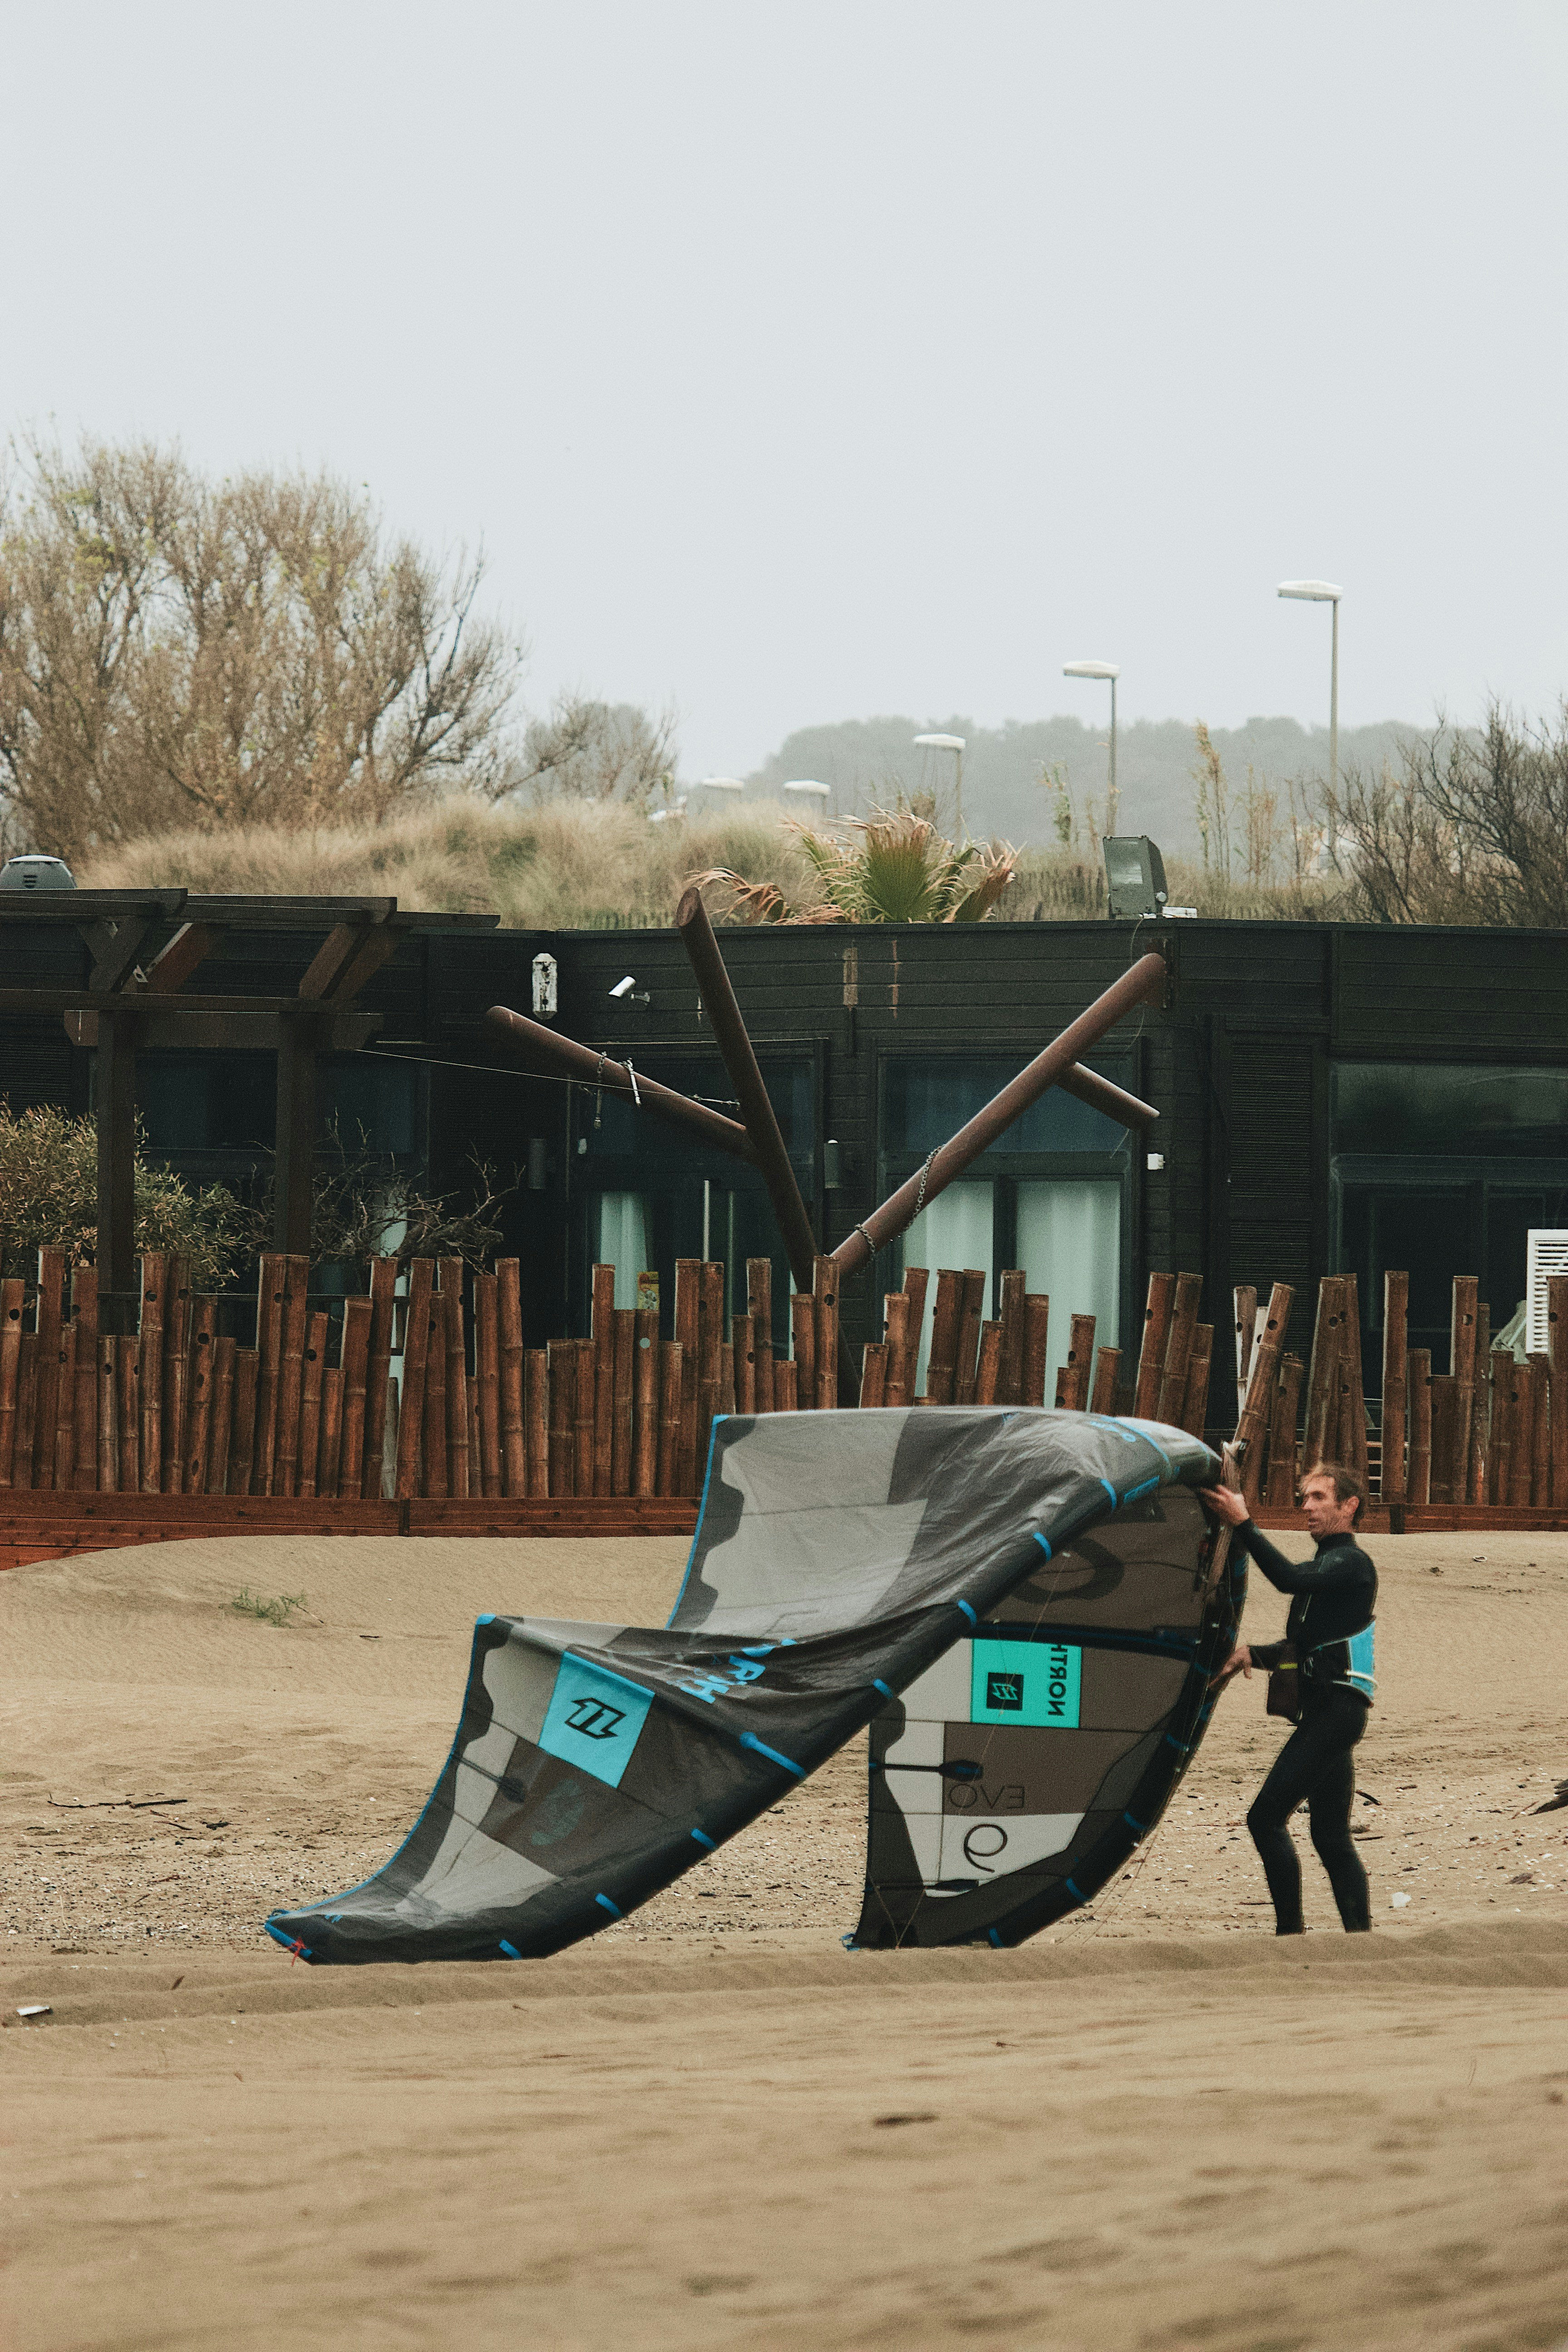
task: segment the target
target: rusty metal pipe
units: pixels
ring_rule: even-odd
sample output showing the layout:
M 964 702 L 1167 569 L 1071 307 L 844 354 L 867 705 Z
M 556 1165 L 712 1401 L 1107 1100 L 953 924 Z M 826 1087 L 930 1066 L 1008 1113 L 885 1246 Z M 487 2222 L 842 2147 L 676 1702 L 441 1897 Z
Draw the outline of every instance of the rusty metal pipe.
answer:
M 939 1194 L 992 1144 L 1090 1047 L 1137 1003 L 1162 1003 L 1167 976 L 1163 958 L 1152 952 L 1144 955 L 972 1119 L 933 1154 L 928 1163 L 885 1201 L 831 1253 L 841 1275 L 850 1274 L 911 1223 L 919 1210 Z
M 635 1095 L 628 1067 L 501 1006 L 496 1004 L 485 1013 L 485 1026 L 526 1058 L 550 1066 L 579 1082 L 636 1100 L 655 1116 L 696 1131 L 710 1143 L 751 1164 L 758 1164 L 758 1154 L 744 1126 L 637 1072 Z

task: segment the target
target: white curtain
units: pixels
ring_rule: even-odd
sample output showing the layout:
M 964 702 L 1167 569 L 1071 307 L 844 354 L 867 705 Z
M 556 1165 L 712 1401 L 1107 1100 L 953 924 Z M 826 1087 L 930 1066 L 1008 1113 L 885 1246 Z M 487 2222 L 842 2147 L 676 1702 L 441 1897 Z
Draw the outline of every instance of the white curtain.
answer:
M 598 1262 L 614 1264 L 616 1271 L 615 1304 L 617 1308 L 635 1308 L 637 1305 L 637 1276 L 651 1268 L 647 1211 L 644 1197 L 631 1192 L 604 1192 L 599 1197 Z
M 933 1273 L 940 1268 L 983 1269 L 985 1275 L 984 1314 L 990 1316 L 992 1302 L 994 1210 L 994 1188 L 990 1181 L 960 1181 L 938 1196 L 908 1228 L 903 1244 L 903 1265 L 926 1267 Z M 917 1393 L 923 1389 L 935 1297 L 934 1280 L 928 1287 L 917 1374 Z
M 1017 1262 L 1026 1271 L 1028 1292 L 1047 1294 L 1050 1300 L 1046 1404 L 1055 1404 L 1057 1373 L 1066 1360 L 1070 1341 L 1070 1317 L 1077 1312 L 1096 1317 L 1095 1347 L 1119 1345 L 1121 1212 L 1122 1186 L 1116 1181 L 1053 1180 L 1020 1182 L 1017 1189 Z

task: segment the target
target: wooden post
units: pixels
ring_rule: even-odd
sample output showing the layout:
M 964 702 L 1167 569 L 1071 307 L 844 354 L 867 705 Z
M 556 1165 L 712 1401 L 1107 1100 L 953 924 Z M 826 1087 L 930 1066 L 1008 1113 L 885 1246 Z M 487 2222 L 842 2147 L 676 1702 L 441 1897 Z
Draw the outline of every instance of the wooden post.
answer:
M 633 1493 L 639 1497 L 650 1497 L 656 1493 L 658 1451 L 658 1315 L 655 1309 L 635 1309 L 635 1407 Z
M 1333 1457 L 1336 1444 L 1339 1390 L 1339 1361 L 1344 1317 L 1343 1286 L 1340 1276 L 1323 1276 L 1321 1283 L 1308 1378 L 1307 1414 L 1302 1450 L 1303 1471 L 1315 1460 Z
M 987 1319 L 982 1322 L 975 1382 L 974 1403 L 987 1407 L 994 1403 L 1001 1353 L 1001 1326 L 999 1321 Z
M 1104 1346 L 1098 1350 L 1090 1408 L 1096 1414 L 1115 1415 L 1121 1351 L 1119 1348 Z
M 1532 1352 L 1528 1360 L 1531 1375 L 1531 1438 L 1530 1502 L 1541 1508 L 1549 1505 L 1551 1483 L 1551 1430 L 1550 1356 L 1546 1351 Z
M 587 1497 L 595 1494 L 595 1441 L 597 1409 L 597 1366 L 595 1342 L 590 1338 L 574 1341 L 576 1352 L 576 1393 L 574 1424 L 574 1489 L 576 1496 Z M 613 1385 L 613 1353 L 610 1376 Z
M 1266 1327 L 1262 1336 L 1256 1339 L 1248 1383 L 1247 1397 L 1237 1423 L 1232 1452 L 1240 1474 L 1241 1490 L 1250 1508 L 1255 1508 L 1261 1496 L 1264 1469 L 1265 1437 L 1271 1417 L 1274 1387 L 1279 1358 L 1281 1323 Z
M 838 1402 L 838 1309 L 839 1278 L 837 1264 L 831 1257 L 817 1255 L 814 1267 L 816 1402 L 818 1410 L 835 1410 Z
M 1513 1365 L 1510 1408 L 1511 1441 L 1510 1482 L 1507 1501 L 1517 1507 L 1526 1507 L 1530 1504 L 1533 1435 L 1534 1377 L 1532 1365 L 1528 1361 Z
M 237 1342 L 231 1335 L 215 1337 L 212 1348 L 213 1360 L 209 1376 L 210 1400 L 207 1444 L 205 1492 L 221 1496 L 226 1492 L 233 1428 Z
M 237 1349 L 234 1360 L 232 1423 L 226 1493 L 248 1496 L 253 1490 L 259 1363 L 258 1350 Z
M 683 1455 L 682 1429 L 686 1384 L 683 1364 L 683 1342 L 676 1340 L 659 1342 L 660 1371 L 660 1411 L 656 1493 L 670 1496 L 679 1492 Z
M 952 1403 L 964 1277 L 959 1270 L 944 1269 L 938 1271 L 926 1380 L 926 1402 L 931 1405 Z M 1043 1362 L 1041 1371 L 1043 1396 Z
M 1487 1463 L 1490 1424 L 1489 1360 L 1490 1353 L 1489 1307 L 1481 1300 L 1477 1308 L 1475 1376 L 1467 1499 L 1485 1502 L 1487 1490 Z
M 1020 1401 L 1026 1407 L 1043 1408 L 1048 1354 L 1049 1299 L 1047 1294 L 1025 1294 L 1025 1338 Z M 1120 1362 L 1120 1349 L 1100 1350 L 1102 1360 L 1108 1353 Z M 1114 1410 L 1114 1389 L 1110 1403 L 1100 1409 Z
M 343 1371 L 341 1364 L 324 1367 L 321 1375 L 320 1436 L 317 1469 L 317 1492 L 321 1497 L 334 1498 L 338 1496 L 341 1474 L 343 1391 Z
M 723 1324 L 725 1276 L 722 1263 L 706 1262 L 701 1265 L 699 1301 L 698 1347 L 699 1350 L 697 1432 L 691 1492 L 697 1492 L 705 1472 L 714 1416 L 718 1412 Z
M 752 1416 L 755 1412 L 755 1369 L 752 1315 L 737 1313 L 731 1318 L 731 1337 L 734 1363 L 737 1413 Z
M 891 1350 L 889 1342 L 867 1342 L 863 1350 L 862 1369 L 858 1404 L 863 1409 L 879 1408 L 887 1403 L 886 1381 Z
M 1364 1485 L 1368 1475 L 1368 1450 L 1359 1300 L 1359 1277 L 1353 1274 L 1342 1277 L 1345 1287 L 1344 1348 L 1342 1360 L 1347 1376 L 1345 1383 L 1350 1446 L 1348 1457 Z
M 1143 1419 L 1158 1419 L 1163 1376 L 1171 1320 L 1174 1277 L 1167 1273 L 1155 1272 L 1150 1275 L 1135 1390 L 1134 1415 Z
M 720 1417 L 733 1416 L 735 1407 L 734 1390 L 734 1354 L 732 1342 L 721 1339 L 720 1349 L 720 1367 L 717 1412 Z
M 747 1261 L 749 1310 L 751 1318 L 753 1369 L 754 1411 L 761 1413 L 774 1410 L 773 1369 L 773 1326 L 771 1286 L 772 1261 L 767 1257 L 753 1257 Z
M 612 1433 L 609 1493 L 619 1497 L 632 1494 L 634 1433 L 634 1393 L 637 1350 L 637 1309 L 612 1307 L 613 1363 L 610 1384 L 612 1392 Z
M 368 1296 L 345 1300 L 341 1352 L 342 1389 L 338 1492 L 344 1498 L 360 1499 L 363 1493 L 368 1364 L 374 1307 Z M 379 1496 L 379 1478 L 374 1492 Z
M 95 1265 L 79 1265 L 72 1273 L 73 1325 L 75 1335 L 75 1389 L 74 1406 L 75 1465 L 73 1483 L 76 1491 L 92 1492 L 98 1485 L 98 1417 L 99 1357 L 98 1275 Z
M 1201 1300 L 1202 1280 L 1199 1275 L 1178 1273 L 1174 1286 L 1171 1320 L 1161 1384 L 1157 1419 L 1177 1426 L 1184 1408 L 1193 1338 Z
M 1428 1492 L 1432 1504 L 1452 1503 L 1456 1499 L 1455 1482 L 1458 1450 L 1459 1411 L 1458 1384 L 1452 1375 L 1433 1375 L 1429 1381 L 1431 1445 Z
M 793 1412 L 799 1409 L 797 1391 L 798 1381 L 798 1369 L 794 1359 L 775 1359 L 773 1369 L 774 1381 L 775 1412 Z
M 97 1345 L 97 1485 L 99 1492 L 112 1493 L 119 1491 L 120 1445 L 117 1373 L 118 1340 L 113 1333 L 100 1333 Z
M 369 1288 L 371 1317 L 368 1338 L 363 1473 L 360 1492 L 365 1498 L 379 1499 L 383 1492 L 384 1460 L 386 1445 L 385 1423 L 395 1311 L 396 1258 L 388 1255 L 371 1261 Z M 401 1447 L 402 1432 L 400 1423 L 397 1441 Z
M 962 1404 L 973 1403 L 976 1399 L 977 1357 L 984 1312 L 986 1278 L 983 1269 L 964 1269 L 960 1310 L 958 1343 L 952 1401 Z
M 120 1465 L 118 1491 L 123 1494 L 136 1493 L 141 1487 L 140 1421 L 140 1340 L 125 1333 L 117 1338 L 118 1423 L 120 1441 Z
M 791 1297 L 793 1357 L 795 1366 L 795 1402 L 791 1409 L 814 1409 L 816 1398 L 816 1326 L 815 1299 L 809 1295 L 796 1290 Z M 777 1380 L 777 1367 L 775 1363 L 775 1391 Z
M 910 1402 L 905 1382 L 910 1300 L 902 1292 L 884 1296 L 885 1337 L 874 1377 L 878 1391 L 874 1402 L 890 1407 L 903 1407 Z M 863 1372 L 860 1402 L 866 1404 L 865 1376 Z
M 192 1307 L 189 1257 L 171 1254 L 165 1292 L 161 1488 L 165 1493 L 181 1493 L 184 1449 L 189 1340 Z
M 17 1384 L 26 1287 L 22 1277 L 7 1277 L 0 1282 L 0 1489 L 12 1487 L 16 1435 Z
M 69 1493 L 74 1488 L 75 1438 L 76 1332 L 73 1324 L 62 1324 L 57 1349 L 56 1422 L 49 1450 L 54 1490 Z
M 1452 1476 L 1453 1500 L 1462 1502 L 1466 1496 L 1474 1405 L 1479 1298 L 1479 1278 L 1474 1276 L 1455 1276 L 1452 1285 L 1450 1356 L 1450 1372 L 1458 1383 L 1458 1408 L 1455 1436 L 1455 1460 Z
M 549 1433 L 549 1469 L 548 1492 L 552 1500 L 573 1496 L 575 1486 L 575 1428 L 577 1358 L 574 1341 L 563 1340 L 548 1342 Z
M 138 1377 L 141 1421 L 140 1438 L 141 1480 L 142 1492 L 158 1493 L 161 1470 L 163 1321 L 168 1258 L 165 1253 L 144 1253 L 142 1259 L 142 1279 Z
M 590 1330 L 595 1352 L 595 1430 L 592 1493 L 600 1496 L 613 1495 L 616 1398 L 615 1387 L 616 1356 L 615 1297 L 616 1270 L 613 1264 L 596 1263 L 592 1269 Z
M 1245 1403 L 1256 1337 L 1258 1297 L 1256 1286 L 1235 1286 L 1233 1293 L 1235 1311 L 1236 1363 L 1238 1418 Z
M 274 1249 L 281 1255 L 309 1260 L 310 1254 L 318 1080 L 318 1024 L 314 1016 L 286 1016 L 279 1021 L 277 1067 L 274 1197 Z M 292 1493 L 292 1486 L 286 1485 L 272 1491 Z
M 448 1357 L 446 1301 L 437 1286 L 439 1263 L 433 1261 L 429 1297 L 426 1309 L 428 1336 L 425 1365 L 420 1481 L 416 1492 L 427 1499 L 449 1496 L 448 1424 Z
M 1381 1496 L 1384 1502 L 1403 1501 L 1406 1489 L 1405 1454 L 1407 1421 L 1406 1385 L 1408 1272 L 1385 1271 L 1383 1373 Z
M 1283 1358 L 1275 1393 L 1269 1433 L 1269 1448 L 1267 1478 L 1267 1499 L 1271 1508 L 1289 1508 L 1294 1504 L 1297 1484 L 1297 1433 L 1300 1397 L 1305 1373 L 1304 1359 L 1289 1353 Z
M 322 1385 L 329 1329 L 329 1316 L 321 1309 L 309 1316 L 302 1358 L 296 1490 L 301 1497 L 314 1497 L 318 1490 Z
M 100 1012 L 98 1016 L 95 1079 L 97 1141 L 97 1241 L 95 1259 L 99 1273 L 100 1328 L 118 1335 L 135 1328 L 137 1272 L 134 1244 L 135 1103 L 136 1020 L 130 1013 Z
M 37 1255 L 36 1330 L 37 1339 L 37 1390 L 31 1483 L 35 1490 L 54 1488 L 61 1370 L 64 1284 L 68 1254 L 61 1248 L 41 1248 Z
M 1427 1349 L 1407 1350 L 1407 1379 L 1409 1411 L 1409 1451 L 1406 1482 L 1408 1501 L 1414 1505 L 1426 1505 L 1431 1500 L 1432 1416 L 1430 1352 Z
M 252 1487 L 258 1494 L 271 1493 L 276 1437 L 277 1386 L 281 1348 L 288 1259 L 280 1253 L 261 1253 L 258 1263 L 256 1341 L 258 1362 L 256 1403 L 256 1437 Z
M 447 1360 L 447 1440 L 448 1494 L 455 1499 L 466 1499 L 478 1486 L 477 1463 L 470 1471 L 469 1417 L 468 1390 L 468 1359 L 463 1307 L 464 1260 L 459 1256 L 448 1255 L 440 1260 L 440 1287 Z
M 190 1321 L 186 1392 L 185 1436 L 180 1462 L 180 1493 L 205 1494 L 212 1443 L 217 1303 L 210 1295 L 194 1302 Z
M 37 1338 L 36 1330 L 23 1329 L 20 1344 L 13 1474 L 13 1485 L 17 1491 L 31 1491 L 34 1486 L 35 1444 L 37 1391 Z
M 904 1349 L 903 1384 L 907 1401 L 911 1403 L 917 1402 L 920 1351 L 924 1330 L 925 1308 L 929 1282 L 929 1269 L 919 1266 L 906 1267 L 903 1288 L 909 1306 Z
M 298 1253 L 286 1256 L 282 1328 L 277 1382 L 277 1408 L 272 1493 L 289 1496 L 297 1492 L 300 1409 L 309 1316 L 309 1259 Z
M 531 1496 L 547 1497 L 550 1491 L 550 1388 L 548 1351 L 543 1349 L 525 1350 L 522 1360 L 524 1383 L 525 1482 L 521 1490 Z
M 702 1285 L 701 1261 L 687 1258 L 675 1261 L 674 1339 L 681 1352 L 671 1360 L 679 1370 L 680 1381 L 679 1452 L 671 1486 L 666 1491 L 674 1494 L 689 1494 L 695 1489 L 699 1420 L 698 1375 L 700 1302 Z
M 1000 1276 L 1000 1300 L 1001 1348 L 997 1383 L 997 1402 L 1016 1405 L 1022 1402 L 1023 1363 L 1025 1338 L 1024 1306 L 1026 1275 L 1021 1269 L 1005 1269 Z
M 1548 1351 L 1550 1369 L 1550 1448 L 1551 1452 L 1550 1498 L 1553 1507 L 1568 1507 L 1568 1276 L 1548 1276 L 1547 1297 Z
M 1058 1383 L 1058 1402 L 1064 1402 L 1073 1410 L 1082 1412 L 1088 1409 L 1095 1349 L 1096 1318 L 1075 1313 L 1070 1319 L 1069 1349 L 1062 1371 L 1067 1376 L 1068 1394 L 1063 1400 Z
M 524 1356 L 521 1322 L 520 1262 L 516 1257 L 499 1260 L 495 1276 L 495 1299 L 500 1356 L 500 1412 L 501 1492 L 511 1497 L 544 1490 L 531 1486 L 524 1410 Z
M 1214 1336 L 1214 1326 L 1199 1323 L 1194 1327 L 1183 1418 L 1180 1425 L 1192 1434 L 1202 1439 L 1206 1421 Z
M 1487 1501 L 1507 1503 L 1510 1490 L 1511 1459 L 1514 1438 L 1511 1406 L 1515 1363 L 1510 1349 L 1498 1349 L 1489 1353 L 1490 1387 L 1489 1440 L 1487 1468 Z
M 398 1500 L 416 1499 L 419 1496 L 426 1383 L 430 1335 L 433 1263 L 427 1256 L 411 1259 L 408 1265 L 394 1495 Z M 370 1466 L 367 1431 L 367 1471 Z

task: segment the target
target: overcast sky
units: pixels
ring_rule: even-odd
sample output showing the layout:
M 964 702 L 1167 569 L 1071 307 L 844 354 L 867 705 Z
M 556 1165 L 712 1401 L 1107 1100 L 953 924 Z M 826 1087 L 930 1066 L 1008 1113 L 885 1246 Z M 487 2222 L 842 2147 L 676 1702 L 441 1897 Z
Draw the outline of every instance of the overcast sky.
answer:
M 82 6 L 5 10 L 0 408 L 7 424 L 177 437 L 205 465 L 322 464 L 371 485 L 394 523 L 439 545 L 484 541 L 495 600 L 529 636 L 531 699 L 566 686 L 679 709 L 687 773 L 749 769 L 796 725 L 893 710 L 1001 719 L 1095 708 L 1100 690 L 1061 679 L 1064 658 L 1119 658 L 1125 717 L 1327 716 L 1328 614 L 1275 599 L 1279 578 L 1317 574 L 1343 583 L 1342 713 L 1347 723 L 1473 710 L 1489 688 L 1538 709 L 1567 686 L 1568 9 L 1561 0 L 1319 0 L 1310 7 L 994 0 L 539 0 Z

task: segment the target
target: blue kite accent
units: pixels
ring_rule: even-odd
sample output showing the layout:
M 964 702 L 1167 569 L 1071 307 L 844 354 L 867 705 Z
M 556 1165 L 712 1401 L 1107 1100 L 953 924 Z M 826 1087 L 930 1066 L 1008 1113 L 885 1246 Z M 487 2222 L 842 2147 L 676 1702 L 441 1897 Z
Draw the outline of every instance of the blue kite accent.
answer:
M 740 1735 L 739 1745 L 761 1755 L 769 1760 L 783 1767 L 798 1779 L 805 1779 L 805 1768 L 763 1742 L 752 1734 L 747 1732 Z
M 502 1953 L 511 1959 L 521 1959 L 522 1956 L 517 1948 L 503 1937 L 500 1943 L 500 1948 Z
M 691 1839 L 707 1851 L 715 1850 L 717 1842 L 701 1831 L 694 1828 L 689 1832 Z
M 602 1892 L 595 1895 L 595 1902 L 610 1914 L 614 1918 L 620 1919 L 625 1914 Z

